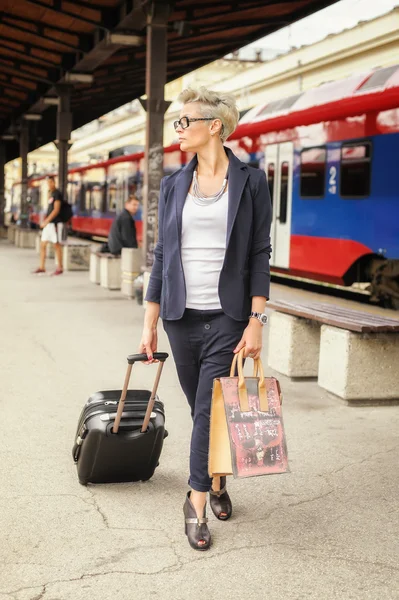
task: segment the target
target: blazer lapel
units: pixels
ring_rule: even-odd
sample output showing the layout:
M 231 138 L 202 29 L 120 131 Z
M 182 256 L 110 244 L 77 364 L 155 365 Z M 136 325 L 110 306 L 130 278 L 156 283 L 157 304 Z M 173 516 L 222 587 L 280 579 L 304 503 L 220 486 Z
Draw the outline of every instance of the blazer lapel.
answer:
M 244 188 L 249 175 L 244 163 L 243 163 L 232 153 L 230 149 L 226 148 L 227 154 L 229 158 L 229 170 L 228 193 L 228 207 L 227 230 L 226 249 L 228 247 L 232 231 L 234 225 L 238 210 Z
M 190 188 L 194 170 L 197 164 L 197 158 L 196 155 L 182 171 L 176 180 L 175 189 L 175 193 L 176 215 L 178 231 L 179 247 L 179 251 L 181 251 L 182 222 L 182 215 L 183 209 L 188 192 Z

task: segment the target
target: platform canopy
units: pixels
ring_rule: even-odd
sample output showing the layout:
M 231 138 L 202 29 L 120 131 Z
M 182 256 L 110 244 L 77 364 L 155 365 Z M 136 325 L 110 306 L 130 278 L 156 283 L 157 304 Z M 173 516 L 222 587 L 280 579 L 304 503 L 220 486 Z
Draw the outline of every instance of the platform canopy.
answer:
M 335 2 L 331 0 L 248 0 L 244 1 L 214 0 L 119 0 L 0 0 L 0 135 L 10 140 L 6 147 L 6 161 L 19 155 L 18 143 L 11 140 L 11 136 L 18 131 L 18 121 L 24 115 L 31 115 L 29 120 L 36 120 L 29 143 L 30 151 L 56 138 L 56 110 L 57 85 L 71 85 L 71 109 L 73 113 L 73 127 L 77 128 L 144 94 L 146 71 L 146 25 L 149 10 L 168 10 L 168 26 L 167 81 L 173 80 L 322 8 Z

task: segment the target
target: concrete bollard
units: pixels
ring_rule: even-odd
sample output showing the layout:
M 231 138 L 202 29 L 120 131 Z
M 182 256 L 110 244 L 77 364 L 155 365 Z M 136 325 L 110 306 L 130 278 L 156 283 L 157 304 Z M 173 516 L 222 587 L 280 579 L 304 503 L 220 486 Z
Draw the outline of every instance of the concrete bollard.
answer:
M 90 246 L 87 244 L 72 243 L 63 246 L 63 269 L 69 271 L 88 271 L 90 267 Z
M 121 256 L 121 293 L 129 298 L 135 298 L 134 279 L 139 275 L 142 261 L 142 251 L 139 249 L 127 248 L 123 248 Z
M 100 283 L 101 287 L 111 290 L 121 290 L 121 257 L 117 256 L 107 253 L 102 253 L 100 260 Z
M 15 224 L 11 224 L 8 226 L 7 233 L 7 238 L 9 242 L 15 244 L 16 226 Z
M 38 234 L 37 230 L 28 229 L 17 227 L 16 231 L 15 240 L 15 245 L 20 248 L 30 248 L 34 249 L 36 245 L 36 239 Z
M 320 344 L 320 326 L 316 323 L 307 320 L 275 311 L 270 315 L 269 326 L 269 352 L 268 365 L 273 369 L 290 377 L 299 378 L 317 377 L 318 373 L 319 352 Z
M 95 249 L 91 248 L 90 259 L 90 273 L 89 278 L 91 283 L 100 285 L 101 281 L 101 258 L 102 254 Z

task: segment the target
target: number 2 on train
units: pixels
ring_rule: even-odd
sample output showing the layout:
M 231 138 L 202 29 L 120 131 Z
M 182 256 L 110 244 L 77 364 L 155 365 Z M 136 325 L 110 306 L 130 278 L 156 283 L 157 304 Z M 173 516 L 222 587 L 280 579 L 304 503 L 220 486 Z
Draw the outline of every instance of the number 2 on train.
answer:
M 336 166 L 331 166 L 329 170 L 329 188 L 328 190 L 330 194 L 336 194 L 337 190 L 336 181 L 337 170 Z

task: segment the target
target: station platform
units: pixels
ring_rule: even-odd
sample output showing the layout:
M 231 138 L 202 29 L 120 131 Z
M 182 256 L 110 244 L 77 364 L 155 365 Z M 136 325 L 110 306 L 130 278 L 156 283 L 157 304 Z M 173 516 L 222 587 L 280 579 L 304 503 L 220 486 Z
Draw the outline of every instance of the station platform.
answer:
M 1 492 L 0 531 L 0 598 L 15 600 L 130 600 L 207 598 L 211 600 L 233 596 L 246 600 L 350 600 L 398 599 L 399 575 L 397 558 L 399 487 L 398 455 L 399 406 L 348 407 L 318 387 L 316 382 L 294 382 L 278 374 L 284 397 L 283 409 L 291 473 L 278 476 L 227 481 L 235 512 L 230 522 L 220 522 L 207 510 L 214 546 L 206 553 L 192 551 L 184 534 L 182 508 L 186 492 L 191 419 L 186 401 L 180 390 L 172 358 L 167 361 L 158 392 L 166 407 L 167 437 L 155 477 L 145 483 L 80 486 L 71 453 L 79 412 L 90 394 L 101 389 L 121 389 L 128 355 L 137 351 L 143 323 L 143 307 L 115 292 L 90 284 L 88 272 L 67 272 L 58 277 L 31 275 L 37 264 L 37 253 L 0 242 L 0 334 L 2 441 L 0 448 Z M 150 388 L 156 368 L 139 365 L 133 368 L 131 387 Z M 287 298 L 310 293 L 272 285 L 272 297 Z M 159 350 L 170 351 L 165 333 L 159 324 Z M 267 338 L 266 334 L 262 360 L 267 366 Z

